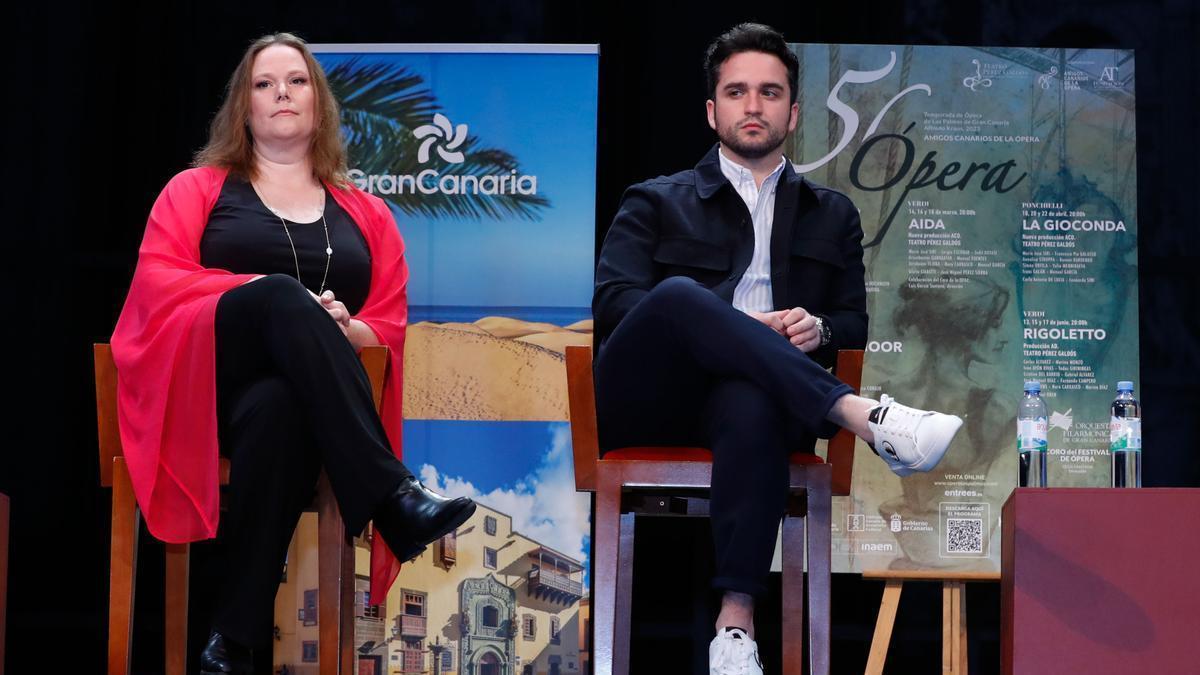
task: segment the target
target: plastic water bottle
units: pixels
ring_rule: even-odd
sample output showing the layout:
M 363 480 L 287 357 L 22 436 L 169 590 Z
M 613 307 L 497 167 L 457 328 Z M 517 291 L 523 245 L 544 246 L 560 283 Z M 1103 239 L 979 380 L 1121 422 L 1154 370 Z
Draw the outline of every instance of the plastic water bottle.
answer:
M 1142 440 L 1139 402 L 1133 397 L 1133 383 L 1129 381 L 1119 381 L 1117 387 L 1117 396 L 1111 406 L 1110 433 L 1110 450 L 1112 466 L 1112 487 L 1142 488 Z
M 1020 460 L 1019 486 L 1024 487 L 1047 487 L 1047 473 L 1046 460 L 1048 423 L 1046 403 L 1040 398 L 1041 384 L 1036 381 L 1027 381 L 1024 385 L 1024 395 L 1019 408 L 1017 442 Z

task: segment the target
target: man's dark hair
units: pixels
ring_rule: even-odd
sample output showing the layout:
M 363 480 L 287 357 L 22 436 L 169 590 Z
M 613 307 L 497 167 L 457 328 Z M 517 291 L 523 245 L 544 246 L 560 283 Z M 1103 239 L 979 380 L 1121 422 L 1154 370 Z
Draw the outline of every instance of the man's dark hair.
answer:
M 761 52 L 775 56 L 783 62 L 787 70 L 790 102 L 794 103 L 797 98 L 799 63 L 798 58 L 790 51 L 782 34 L 769 26 L 755 23 L 742 23 L 716 38 L 707 48 L 705 58 L 708 97 L 715 100 L 720 68 L 727 59 L 736 54 L 751 51 Z

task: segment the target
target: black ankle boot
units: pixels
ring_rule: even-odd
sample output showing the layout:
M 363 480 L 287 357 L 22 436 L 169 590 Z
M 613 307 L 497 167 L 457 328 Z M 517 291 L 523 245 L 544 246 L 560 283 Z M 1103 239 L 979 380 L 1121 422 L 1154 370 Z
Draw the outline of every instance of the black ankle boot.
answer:
M 214 630 L 210 635 L 208 642 L 201 655 L 200 662 L 200 675 L 253 675 L 253 657 L 252 650 L 231 640 Z
M 462 497 L 452 499 L 441 496 L 429 490 L 412 476 L 403 480 L 391 496 L 380 505 L 373 517 L 376 529 L 391 550 L 402 563 L 414 558 L 424 550 L 425 546 L 457 528 L 474 514 L 476 505 L 472 500 Z

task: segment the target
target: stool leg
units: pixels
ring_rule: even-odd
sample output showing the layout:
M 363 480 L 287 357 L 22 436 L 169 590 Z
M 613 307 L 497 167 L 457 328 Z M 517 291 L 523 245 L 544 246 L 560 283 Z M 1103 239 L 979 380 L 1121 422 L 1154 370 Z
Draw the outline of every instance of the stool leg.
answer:
M 355 552 L 353 541 L 348 538 L 343 523 L 339 517 L 338 524 L 343 545 L 341 559 L 341 586 L 339 594 L 340 640 L 338 648 L 340 656 L 339 661 L 341 672 L 345 675 L 354 674 L 354 623 L 355 619 L 354 608 L 354 586 Z
M 804 567 L 805 517 L 789 515 L 784 518 L 782 526 L 781 558 L 782 568 L 782 637 L 783 657 L 781 672 L 785 675 L 801 675 L 803 666 L 804 614 Z
M 122 459 L 116 459 L 113 468 L 113 489 L 111 517 L 109 628 L 108 649 L 108 675 L 128 675 L 130 667 L 130 658 L 132 614 L 134 600 L 138 526 L 140 519 L 129 475 Z
M 620 477 L 617 472 L 601 467 L 597 477 L 596 516 L 593 545 L 595 559 L 593 567 L 595 595 L 593 604 L 594 660 L 595 675 L 614 675 L 614 645 L 615 607 L 617 594 L 618 554 L 620 527 Z
M 189 556 L 190 548 L 188 544 L 165 544 L 165 551 L 165 654 L 165 675 L 185 675 L 187 647 Z
M 620 515 L 616 605 L 614 615 L 613 673 L 628 673 L 631 635 L 632 586 L 633 576 L 635 520 L 635 513 L 626 513 Z
M 831 578 L 831 467 L 828 463 L 806 466 L 808 490 L 807 518 L 809 522 L 808 533 L 810 675 L 828 675 L 830 668 Z
M 343 559 L 347 553 L 344 528 L 336 502 L 326 476 L 323 472 L 319 479 L 316 499 L 318 515 L 318 654 L 319 669 L 322 675 L 334 675 L 352 672 L 343 669 L 342 659 L 353 655 L 342 653 L 344 612 L 342 607 L 343 587 L 345 583 Z

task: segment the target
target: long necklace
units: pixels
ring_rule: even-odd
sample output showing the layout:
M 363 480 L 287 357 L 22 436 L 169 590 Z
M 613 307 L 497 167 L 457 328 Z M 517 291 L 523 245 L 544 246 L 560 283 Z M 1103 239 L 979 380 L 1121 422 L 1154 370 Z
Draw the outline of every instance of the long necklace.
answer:
M 299 268 L 297 251 L 286 220 L 279 214 L 277 210 L 266 203 L 258 189 L 254 186 L 256 192 L 266 208 L 279 218 L 289 242 L 293 256 L 297 280 L 303 285 Z M 325 216 L 323 203 L 321 210 L 321 220 L 327 245 L 325 251 L 327 257 L 323 277 L 317 295 L 321 295 L 325 289 L 333 251 L 331 245 L 327 222 Z

